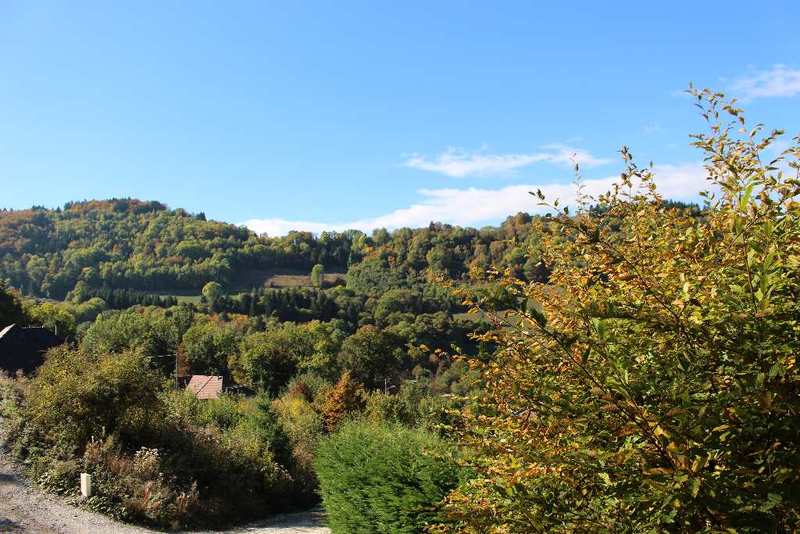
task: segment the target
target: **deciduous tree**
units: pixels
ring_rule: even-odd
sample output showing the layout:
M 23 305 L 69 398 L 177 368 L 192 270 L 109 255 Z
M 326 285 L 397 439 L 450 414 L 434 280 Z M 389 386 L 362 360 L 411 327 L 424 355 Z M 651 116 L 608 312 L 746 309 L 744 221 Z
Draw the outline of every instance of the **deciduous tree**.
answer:
M 463 445 L 474 454 L 472 462 L 478 476 L 448 497 L 451 511 L 467 532 L 703 531 L 786 532 L 800 529 L 800 375 L 796 361 L 800 348 L 799 300 L 800 230 L 799 140 L 776 158 L 769 152 L 780 133 L 747 128 L 741 110 L 717 93 L 695 93 L 711 132 L 694 137 L 705 156 L 710 201 L 700 215 L 661 202 L 651 169 L 636 166 L 627 150 L 621 151 L 627 165 L 619 183 L 599 200 L 602 210 L 589 210 L 594 200 L 581 195 L 581 210 L 573 217 L 563 211 L 557 220 L 562 240 L 546 242 L 543 254 L 552 271 L 549 285 L 505 279 L 508 289 L 535 304 L 501 322 L 487 338 L 500 344 L 495 358 L 482 368 L 486 389 L 479 406 L 465 410 Z

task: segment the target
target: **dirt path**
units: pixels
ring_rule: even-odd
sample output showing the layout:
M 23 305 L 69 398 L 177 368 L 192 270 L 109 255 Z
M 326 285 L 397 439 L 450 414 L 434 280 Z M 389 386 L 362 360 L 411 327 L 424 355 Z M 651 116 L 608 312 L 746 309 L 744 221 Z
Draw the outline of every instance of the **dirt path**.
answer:
M 18 470 L 4 455 L 0 453 L 0 532 L 15 532 L 54 534 L 137 534 L 157 532 L 151 530 L 119 523 L 105 516 L 78 508 L 67 504 L 64 499 L 47 494 L 31 487 Z M 230 533 L 269 534 L 329 534 L 331 530 L 322 526 L 322 515 L 318 510 L 302 513 L 279 515 L 264 521 L 223 532 Z

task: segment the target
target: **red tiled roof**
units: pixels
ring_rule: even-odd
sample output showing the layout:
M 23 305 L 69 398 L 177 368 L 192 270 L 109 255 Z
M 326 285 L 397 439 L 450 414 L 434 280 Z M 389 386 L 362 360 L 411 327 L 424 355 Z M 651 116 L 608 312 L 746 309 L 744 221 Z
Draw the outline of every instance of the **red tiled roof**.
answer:
M 193 375 L 190 380 L 187 386 L 187 390 L 192 392 L 198 399 L 218 399 L 223 389 L 223 376 Z

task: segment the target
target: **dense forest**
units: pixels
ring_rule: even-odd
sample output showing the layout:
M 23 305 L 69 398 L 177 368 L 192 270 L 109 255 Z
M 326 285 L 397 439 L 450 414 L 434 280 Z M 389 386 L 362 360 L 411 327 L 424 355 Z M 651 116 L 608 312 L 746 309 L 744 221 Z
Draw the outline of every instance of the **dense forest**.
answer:
M 507 219 L 500 227 L 489 227 L 478 230 L 435 223 L 421 229 L 375 230 L 370 237 L 358 231 L 312 233 L 295 231 L 281 237 L 258 236 L 245 228 L 207 220 L 203 214 L 192 215 L 181 209 L 170 210 L 161 203 L 126 199 L 69 203 L 56 211 L 35 207 L 28 210 L 0 211 L 0 277 L 27 295 L 63 299 L 71 292 L 121 289 L 165 293 L 192 290 L 198 292 L 208 281 L 215 281 L 232 290 L 245 290 L 262 286 L 270 272 L 309 273 L 317 263 L 330 272 L 349 272 L 349 286 L 363 292 L 378 292 L 388 287 L 408 287 L 438 274 L 455 280 L 466 278 L 471 269 L 479 271 L 510 268 L 519 276 L 531 280 L 544 276 L 537 257 L 538 240 L 545 225 L 523 212 Z
M 499 228 L 469 229 L 433 223 L 426 228 L 267 237 L 152 202 L 117 200 L 72 203 L 60 208 L 0 212 L 0 324 L 44 325 L 65 338 L 34 375 L 0 378 L 0 410 L 10 451 L 36 483 L 53 492 L 76 497 L 78 474 L 92 473 L 96 494 L 81 505 L 129 521 L 164 528 L 221 526 L 321 502 L 334 533 L 725 532 L 793 532 L 800 528 L 800 373 L 796 358 L 800 344 L 800 137 L 777 151 L 781 131 L 747 130 L 743 112 L 719 93 L 693 92 L 710 129 L 693 140 L 704 156 L 709 189 L 702 207 L 671 202 L 660 197 L 652 167 L 638 167 L 627 149 L 622 150 L 625 168 L 616 185 L 600 198 L 581 198 L 571 211 L 534 192 L 550 216 L 512 215 Z M 200 400 L 182 388 L 181 379 L 190 375 L 222 375 L 227 388 L 219 399 Z M 272 273 L 307 273 L 307 283 L 275 288 Z

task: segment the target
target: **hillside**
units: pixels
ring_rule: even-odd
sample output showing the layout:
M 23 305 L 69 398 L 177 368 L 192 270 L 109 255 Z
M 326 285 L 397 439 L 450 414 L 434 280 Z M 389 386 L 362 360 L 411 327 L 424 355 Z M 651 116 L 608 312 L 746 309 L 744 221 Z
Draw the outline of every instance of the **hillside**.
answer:
M 161 294 L 196 294 L 210 280 L 218 281 L 231 291 L 244 291 L 252 288 L 301 286 L 310 283 L 305 277 L 316 263 L 324 266 L 328 282 L 337 283 L 350 268 L 352 283 L 364 291 L 406 286 L 430 273 L 455 279 L 464 278 L 470 269 L 512 268 L 518 276 L 531 279 L 542 275 L 538 263 L 536 228 L 544 232 L 546 226 L 537 218 L 522 213 L 507 219 L 501 226 L 477 229 L 435 224 L 419 229 L 375 230 L 370 237 L 359 231 L 325 232 L 317 236 L 307 232 L 292 232 L 282 237 L 259 236 L 246 228 L 206 219 L 203 214 L 191 214 L 181 209 L 168 209 L 163 203 L 130 199 L 105 200 L 68 203 L 62 208 L 53 210 L 36 207 L 26 210 L 0 210 L 0 278 L 29 295 L 63 299 L 77 287 L 87 289 L 122 289 Z
M 229 224 L 206 220 L 203 214 L 190 215 L 183 210 L 169 210 L 161 203 L 117 199 L 66 204 L 63 209 L 49 210 L 36 208 L 19 211 L 3 211 L 0 215 L 0 276 L 28 294 L 63 298 L 80 281 L 91 287 L 127 288 L 148 291 L 197 289 L 211 279 L 235 286 L 241 282 L 250 282 L 246 274 L 262 269 L 310 270 L 315 263 L 329 265 L 332 270 L 345 267 L 357 236 L 353 233 L 316 237 L 299 233 L 276 239 L 260 238 L 246 229 Z

